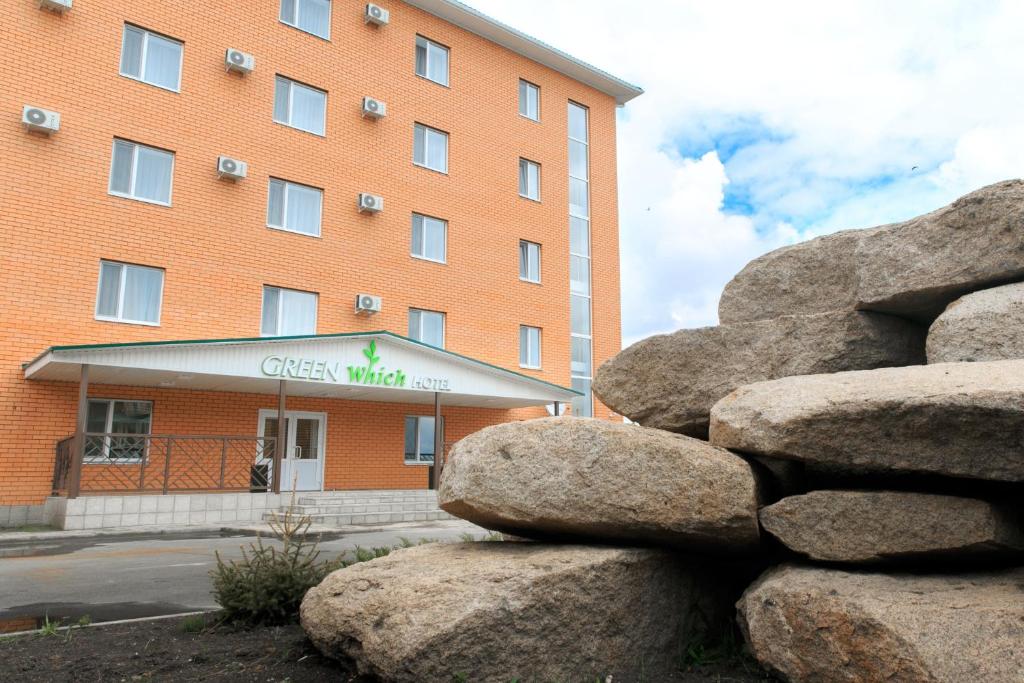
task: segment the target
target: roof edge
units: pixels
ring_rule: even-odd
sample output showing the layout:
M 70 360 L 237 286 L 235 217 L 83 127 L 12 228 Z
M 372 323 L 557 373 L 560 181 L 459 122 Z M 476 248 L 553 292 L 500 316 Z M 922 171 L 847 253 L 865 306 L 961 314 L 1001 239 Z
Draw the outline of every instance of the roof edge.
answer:
M 613 97 L 620 106 L 643 94 L 643 89 L 611 74 L 491 17 L 457 0 L 404 0 L 406 3 L 534 61 L 561 73 Z

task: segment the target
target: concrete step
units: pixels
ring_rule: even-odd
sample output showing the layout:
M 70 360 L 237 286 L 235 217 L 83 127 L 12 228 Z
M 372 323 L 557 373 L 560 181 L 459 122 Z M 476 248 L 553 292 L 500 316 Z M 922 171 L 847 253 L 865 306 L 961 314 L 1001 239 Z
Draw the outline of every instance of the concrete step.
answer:
M 319 514 L 310 517 L 314 524 L 339 527 L 346 526 L 375 525 L 392 524 L 407 522 L 431 521 L 453 519 L 451 515 L 439 509 L 424 511 L 383 512 L 361 514 L 343 513 Z M 271 513 L 266 513 L 263 518 L 269 520 Z
M 428 490 L 416 491 L 387 491 L 381 492 L 371 491 L 333 492 L 316 495 L 301 495 L 296 498 L 298 504 L 311 506 L 327 504 L 364 504 L 402 502 L 413 502 L 426 500 L 437 501 L 436 491 Z
M 437 510 L 438 506 L 437 501 L 425 501 L 397 502 L 373 503 L 333 503 L 327 504 L 321 503 L 314 505 L 280 506 L 278 510 L 282 513 L 288 512 L 289 508 L 293 513 L 303 515 L 328 514 L 358 514 L 407 511 L 411 512 Z

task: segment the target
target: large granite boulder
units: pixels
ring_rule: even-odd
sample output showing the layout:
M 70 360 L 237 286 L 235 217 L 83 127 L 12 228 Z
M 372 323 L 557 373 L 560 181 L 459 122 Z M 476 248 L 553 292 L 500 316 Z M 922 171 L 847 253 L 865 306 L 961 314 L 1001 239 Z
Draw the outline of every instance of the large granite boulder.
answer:
M 773 251 L 751 262 L 727 285 L 720 301 L 719 318 L 723 324 L 772 318 L 784 315 L 821 313 L 826 311 L 860 309 L 891 313 L 930 321 L 955 299 L 968 292 L 1006 282 L 1024 279 L 1024 180 L 1009 180 L 979 189 L 934 212 L 904 222 L 865 230 L 837 233 Z
M 963 683 L 971 681 L 990 683 L 1018 683 L 1024 679 L 1024 568 L 984 573 L 956 575 L 890 575 L 790 566 L 771 569 L 750 587 L 738 603 L 740 625 L 755 657 L 764 665 L 782 674 L 790 683 L 855 683 L 882 681 L 905 683 Z
M 388 556 L 336 571 L 307 593 L 301 607 L 301 623 L 315 645 L 329 657 L 353 663 L 362 676 L 394 682 L 452 681 L 459 676 L 471 681 L 520 681 L 666 680 L 677 666 L 685 644 L 721 627 L 730 611 L 730 599 L 717 589 L 710 570 L 669 551 L 523 543 L 480 542 L 459 544 L 433 544 L 393 552 Z
M 1014 482 L 1024 481 L 1024 359 L 983 363 L 954 363 L 786 378 L 744 386 L 717 403 L 712 410 L 710 440 L 714 445 L 753 454 L 858 468 L 863 471 L 902 471 L 932 473 L 948 476 Z
M 927 340 L 927 354 L 929 363 L 986 361 L 1024 358 L 1024 282 L 980 291 L 966 295 L 949 305 L 930 327 Z
M 761 510 L 759 516 L 763 528 L 792 550 L 818 561 L 861 563 L 942 558 L 968 559 L 1024 554 L 1024 530 L 1019 512 L 981 500 L 952 496 L 892 491 L 849 491 L 823 490 L 786 498 Z
M 651 543 L 718 552 L 732 552 L 756 548 L 760 536 L 757 520 L 758 485 L 751 467 L 743 458 L 695 439 L 639 426 L 592 419 L 561 417 L 493 425 L 456 442 L 444 468 L 438 494 L 440 506 L 449 513 L 490 529 L 520 536 L 547 539 L 588 539 L 604 542 Z
M 593 384 L 594 393 L 607 406 L 640 424 L 706 439 L 710 410 L 714 403 L 741 385 L 780 377 L 917 364 L 924 364 L 924 330 L 920 326 L 896 317 L 880 314 L 843 311 L 809 316 L 790 316 L 757 322 L 684 330 L 645 339 L 627 348 L 599 368 Z

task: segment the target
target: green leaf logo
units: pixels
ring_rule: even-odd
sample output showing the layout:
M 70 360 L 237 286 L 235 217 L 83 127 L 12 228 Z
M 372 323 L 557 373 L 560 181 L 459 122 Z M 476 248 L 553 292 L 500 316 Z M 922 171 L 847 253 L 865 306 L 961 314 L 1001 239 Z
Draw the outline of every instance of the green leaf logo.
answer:
M 371 340 L 368 347 L 362 351 L 369 361 L 371 366 L 377 363 L 381 359 L 376 354 L 376 344 L 375 340 Z

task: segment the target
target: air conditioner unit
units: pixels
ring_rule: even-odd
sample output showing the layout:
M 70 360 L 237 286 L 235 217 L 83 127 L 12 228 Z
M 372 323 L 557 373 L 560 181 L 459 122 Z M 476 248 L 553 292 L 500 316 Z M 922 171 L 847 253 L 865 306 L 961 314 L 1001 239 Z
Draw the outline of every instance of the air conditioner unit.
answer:
M 243 179 L 247 177 L 247 163 L 239 160 L 224 156 L 219 156 L 217 164 L 218 173 L 220 177 L 235 180 Z
M 225 55 L 225 64 L 228 71 L 235 71 L 244 74 L 251 72 L 254 68 L 255 62 L 253 55 L 244 52 L 236 49 L 228 48 Z
M 366 5 L 365 14 L 365 22 L 369 24 L 374 24 L 380 26 L 387 25 L 389 22 L 389 12 L 381 7 L 371 3 Z
M 359 313 L 373 314 L 381 311 L 382 303 L 381 297 L 365 294 L 358 294 L 356 298 L 356 312 Z
M 360 212 L 365 212 L 376 213 L 382 211 L 384 201 L 382 197 L 367 193 L 360 193 L 358 199 L 358 205 Z
M 23 107 L 22 124 L 30 131 L 34 131 L 49 134 L 59 131 L 60 127 L 60 113 L 26 105 Z
M 383 102 L 370 97 L 364 97 L 363 99 L 362 108 L 363 116 L 366 117 L 376 119 L 386 117 L 386 104 Z
M 50 10 L 58 13 L 62 13 L 71 9 L 73 0 L 39 0 L 39 5 L 40 9 Z

